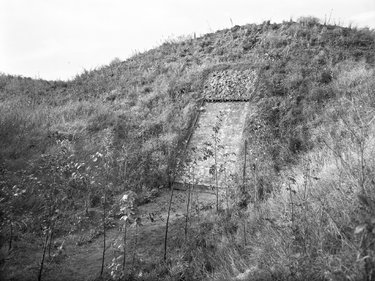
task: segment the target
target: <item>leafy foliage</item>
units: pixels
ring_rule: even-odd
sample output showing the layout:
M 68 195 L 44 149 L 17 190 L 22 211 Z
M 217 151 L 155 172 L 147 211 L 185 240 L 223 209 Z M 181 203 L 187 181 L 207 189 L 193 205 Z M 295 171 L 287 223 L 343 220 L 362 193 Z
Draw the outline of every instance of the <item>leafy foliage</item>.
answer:
M 53 231 L 57 237 L 80 233 L 91 225 L 99 224 L 99 220 L 90 220 L 90 212 L 100 213 L 103 190 L 108 197 L 108 205 L 112 206 L 117 195 L 130 190 L 137 192 L 169 185 L 193 121 L 206 79 L 217 70 L 233 69 L 239 71 L 250 68 L 257 69 L 258 77 L 244 132 L 249 148 L 241 152 L 240 158 L 247 154 L 243 184 L 227 191 L 227 212 L 213 217 L 201 218 L 196 202 L 199 222 L 189 230 L 191 234 L 175 265 L 160 266 L 174 278 L 227 280 L 237 276 L 250 279 L 305 279 L 353 280 L 357 278 L 373 278 L 374 250 L 373 137 L 375 38 L 373 30 L 322 24 L 316 18 L 306 17 L 273 25 L 268 21 L 258 25 L 237 26 L 200 37 L 166 42 L 158 48 L 136 55 L 125 61 L 113 60 L 110 65 L 81 73 L 70 81 L 47 81 L 0 74 L 0 162 L 1 170 L 0 189 L 1 241 L 11 241 L 32 235 L 39 238 Z M 217 135 L 213 129 L 213 142 L 206 147 L 204 157 L 213 157 L 220 144 Z M 212 170 L 214 176 L 225 174 L 225 164 L 216 162 Z M 120 262 L 115 260 L 112 267 L 115 277 L 119 276 Z M 111 223 L 109 216 L 104 216 L 104 226 Z M 101 234 L 97 227 L 92 232 L 95 237 Z

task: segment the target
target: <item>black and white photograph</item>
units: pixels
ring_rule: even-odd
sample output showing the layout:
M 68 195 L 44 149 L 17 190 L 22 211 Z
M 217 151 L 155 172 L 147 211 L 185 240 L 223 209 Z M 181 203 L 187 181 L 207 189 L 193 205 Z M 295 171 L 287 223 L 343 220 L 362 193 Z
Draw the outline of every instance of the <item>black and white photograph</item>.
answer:
M 0 281 L 375 281 L 375 0 L 49 0 L 0 0 Z

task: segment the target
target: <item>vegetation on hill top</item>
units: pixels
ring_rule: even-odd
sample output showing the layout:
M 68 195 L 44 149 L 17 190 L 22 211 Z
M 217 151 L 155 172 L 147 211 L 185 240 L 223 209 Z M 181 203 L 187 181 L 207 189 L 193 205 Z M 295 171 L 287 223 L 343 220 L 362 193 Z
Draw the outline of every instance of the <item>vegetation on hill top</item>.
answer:
M 3 245 L 13 236 L 20 241 L 30 236 L 40 239 L 52 228 L 57 237 L 75 233 L 87 225 L 78 212 L 114 204 L 118 195 L 131 189 L 142 196 L 154 188 L 168 187 L 176 167 L 202 95 L 204 82 L 212 72 L 228 69 L 241 70 L 252 69 L 259 73 L 244 134 L 249 144 L 248 162 L 244 184 L 233 187 L 232 206 L 225 214 L 209 216 L 195 223 L 182 253 L 163 278 L 197 280 L 228 280 L 242 274 L 241 280 L 373 280 L 375 276 L 374 220 L 375 210 L 373 147 L 374 140 L 375 34 L 373 30 L 322 24 L 315 18 L 302 18 L 297 22 L 252 24 L 219 31 L 195 39 L 189 38 L 167 42 L 157 48 L 135 56 L 123 62 L 115 60 L 107 66 L 82 73 L 70 81 L 46 81 L 1 74 L 0 79 L 0 182 L 1 240 Z M 103 205 L 103 189 L 106 200 Z

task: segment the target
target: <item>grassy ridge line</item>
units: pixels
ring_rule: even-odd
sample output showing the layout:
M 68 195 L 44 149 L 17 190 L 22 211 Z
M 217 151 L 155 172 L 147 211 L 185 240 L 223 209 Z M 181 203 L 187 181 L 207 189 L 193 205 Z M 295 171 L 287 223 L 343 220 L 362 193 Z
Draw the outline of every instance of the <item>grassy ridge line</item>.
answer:
M 299 22 L 238 26 L 201 37 L 180 42 L 168 42 L 157 48 L 136 56 L 124 62 L 116 62 L 96 70 L 86 71 L 69 82 L 52 82 L 2 75 L 0 81 L 0 114 L 1 164 L 10 171 L 1 182 L 2 191 L 16 185 L 22 190 L 29 175 L 39 169 L 44 156 L 55 156 L 59 148 L 55 140 L 64 139 L 77 162 L 87 162 L 92 155 L 104 147 L 112 148 L 111 174 L 104 179 L 114 183 L 114 193 L 130 188 L 141 191 L 143 187 L 157 187 L 165 184 L 172 159 L 187 130 L 205 79 L 211 72 L 221 68 L 248 68 L 249 64 L 260 71 L 257 90 L 252 101 L 252 118 L 248 120 L 246 131 L 252 150 L 249 154 L 248 180 L 241 193 L 235 193 L 233 204 L 247 206 L 241 218 L 234 211 L 227 218 L 217 217 L 209 218 L 194 231 L 200 235 L 192 237 L 191 251 L 186 253 L 184 263 L 197 280 L 208 278 L 227 280 L 248 269 L 247 265 L 259 261 L 251 274 L 272 278 L 323 279 L 342 280 L 368 272 L 365 250 L 354 230 L 359 226 L 368 225 L 366 221 L 373 215 L 371 209 L 358 199 L 363 186 L 370 191 L 373 167 L 371 150 L 366 150 L 366 170 L 358 161 L 360 157 L 355 135 L 347 124 L 352 124 L 356 134 L 362 134 L 356 114 L 362 112 L 371 116 L 374 105 L 374 31 L 319 24 L 315 19 L 307 18 Z M 18 200 L 16 219 L 22 219 L 31 204 L 39 205 L 35 194 L 26 201 Z M 250 241 L 248 249 L 238 250 L 243 244 L 241 231 L 242 223 L 251 227 L 244 230 Z M 61 189 L 82 187 L 68 177 L 62 179 Z M 373 148 L 372 127 L 363 131 L 368 148 Z M 372 236 L 362 227 L 357 232 L 371 246 Z M 321 179 L 317 182 L 301 180 L 311 175 Z M 176 275 L 189 273 L 179 266 Z M 344 155 L 351 165 L 346 165 L 339 156 Z M 289 186 L 291 177 L 296 180 L 292 187 L 296 196 Z M 52 183 L 53 179 L 44 174 L 45 182 Z M 40 221 L 31 221 L 32 225 L 39 226 Z M 370 200 L 374 199 L 373 193 L 368 193 Z M 343 268 L 334 264 L 338 260 Z M 34 171 L 27 165 L 32 162 Z M 91 204 L 98 200 L 94 195 Z M 28 229 L 17 229 L 19 233 Z M 7 210 L 2 204 L 2 212 Z
M 117 144 L 120 148 L 122 144 L 129 142 L 130 135 L 137 131 L 132 137 L 132 142 L 140 142 L 147 147 L 154 146 L 150 154 L 165 153 L 166 147 L 173 147 L 172 143 L 181 138 L 188 127 L 194 105 L 194 100 L 199 97 L 205 78 L 213 71 L 223 69 L 247 69 L 249 64 L 260 70 L 259 90 L 254 100 L 261 108 L 262 118 L 273 132 L 278 143 L 287 143 L 287 149 L 295 154 L 310 147 L 308 140 L 308 128 L 300 125 L 307 118 L 301 110 L 313 112 L 317 107 L 310 101 L 322 104 L 331 97 L 330 91 L 331 69 L 337 62 L 347 59 L 365 59 L 371 66 L 374 62 L 374 36 L 371 30 L 322 25 L 312 18 L 303 18 L 298 22 L 284 22 L 280 24 L 269 24 L 236 26 L 231 29 L 223 30 L 194 39 L 165 43 L 160 47 L 135 56 L 124 62 L 115 61 L 108 66 L 79 74 L 74 80 L 66 82 L 54 82 L 2 75 L 0 86 L 2 101 L 2 110 L 0 135 L 3 139 L 1 153 L 3 160 L 28 158 L 44 151 L 54 143 L 46 141 L 47 137 L 56 131 L 76 136 L 76 139 L 85 140 L 107 128 L 113 128 L 118 136 Z M 296 127 L 301 128 L 301 133 L 294 133 Z M 132 128 L 130 134 L 124 133 L 128 127 Z M 85 147 L 83 140 L 79 147 Z M 281 158 L 275 155 L 276 162 Z M 296 108 L 292 102 L 299 103 Z

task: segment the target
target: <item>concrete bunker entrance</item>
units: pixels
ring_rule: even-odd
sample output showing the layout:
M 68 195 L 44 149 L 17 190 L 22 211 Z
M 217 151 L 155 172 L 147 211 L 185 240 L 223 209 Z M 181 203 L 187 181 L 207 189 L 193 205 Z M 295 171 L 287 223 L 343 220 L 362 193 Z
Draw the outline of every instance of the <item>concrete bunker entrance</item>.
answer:
M 197 186 L 208 189 L 216 185 L 215 178 L 215 155 L 214 151 L 216 150 L 216 168 L 218 172 L 218 183 L 219 187 L 223 186 L 229 182 L 236 174 L 239 169 L 238 164 L 239 153 L 243 142 L 242 135 L 244 128 L 246 116 L 249 104 L 246 100 L 234 101 L 230 101 L 206 100 L 203 104 L 196 124 L 194 128 L 185 153 L 184 167 L 180 170 L 175 181 L 177 185 L 181 187 L 185 184 L 190 184 L 194 183 Z

